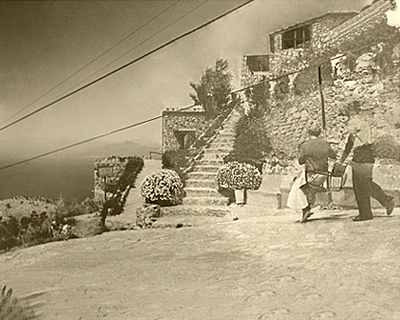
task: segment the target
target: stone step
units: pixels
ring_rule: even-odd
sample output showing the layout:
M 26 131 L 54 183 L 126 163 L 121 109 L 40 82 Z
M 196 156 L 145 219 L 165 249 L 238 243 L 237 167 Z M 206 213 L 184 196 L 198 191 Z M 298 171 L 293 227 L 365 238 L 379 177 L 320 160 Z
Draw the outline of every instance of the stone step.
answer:
M 201 165 L 195 165 L 193 168 L 192 172 L 212 172 L 217 173 L 221 166 L 215 165 L 203 165 L 199 164 Z
M 215 159 L 211 159 L 207 158 L 198 160 L 197 165 L 213 165 L 222 167 L 224 164 L 223 157 L 221 158 Z
M 202 187 L 203 188 L 197 187 L 187 187 L 185 188 L 186 196 L 189 197 L 209 197 L 220 198 L 224 196 L 218 192 L 216 188 L 212 188 Z
M 209 148 L 233 148 L 234 144 L 234 141 L 228 142 L 224 142 L 214 141 L 216 142 L 211 142 L 208 147 Z
M 183 200 L 183 204 L 186 205 L 206 206 L 225 206 L 229 203 L 229 199 L 225 197 L 221 198 L 205 197 L 185 197 Z
M 204 150 L 204 154 L 224 154 L 228 153 L 233 149 L 225 146 L 222 147 L 209 147 Z
M 219 160 L 223 162 L 223 158 L 229 153 L 205 153 L 201 159 L 199 160 L 203 160 L 203 159 L 208 161 L 211 160 Z
M 210 143 L 219 143 L 224 144 L 222 143 L 232 144 L 234 143 L 235 137 L 228 137 L 224 136 L 226 137 L 215 137 L 217 138 Z
M 217 176 L 217 173 L 215 172 L 197 172 L 199 171 L 193 172 L 193 171 L 187 174 L 187 180 L 197 180 L 201 179 L 210 180 L 215 180 Z
M 186 188 L 208 188 L 217 189 L 217 183 L 216 179 L 187 179 L 185 183 L 186 184 Z

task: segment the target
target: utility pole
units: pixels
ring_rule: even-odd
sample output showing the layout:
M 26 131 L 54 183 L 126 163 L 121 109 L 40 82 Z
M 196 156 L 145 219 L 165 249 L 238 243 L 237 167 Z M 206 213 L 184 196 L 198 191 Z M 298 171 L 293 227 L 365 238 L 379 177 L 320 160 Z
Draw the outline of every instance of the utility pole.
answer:
M 321 66 L 318 66 L 318 78 L 320 97 L 321 101 L 322 121 L 323 135 L 325 139 L 326 141 L 327 139 L 326 124 L 325 107 L 324 98 L 322 88 L 322 83 Z M 329 176 L 327 178 L 328 202 L 328 205 L 332 203 L 333 202 L 332 197 L 332 193 L 330 189 L 330 185 Z

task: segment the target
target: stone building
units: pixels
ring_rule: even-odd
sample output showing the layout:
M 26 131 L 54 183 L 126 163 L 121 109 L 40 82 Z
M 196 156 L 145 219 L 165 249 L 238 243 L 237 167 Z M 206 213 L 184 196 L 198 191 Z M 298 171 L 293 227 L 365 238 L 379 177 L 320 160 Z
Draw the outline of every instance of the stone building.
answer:
M 170 150 L 177 150 L 189 147 L 210 125 L 211 121 L 207 116 L 203 108 L 198 106 L 189 109 L 183 110 L 172 108 L 166 108 L 162 114 L 162 152 Z

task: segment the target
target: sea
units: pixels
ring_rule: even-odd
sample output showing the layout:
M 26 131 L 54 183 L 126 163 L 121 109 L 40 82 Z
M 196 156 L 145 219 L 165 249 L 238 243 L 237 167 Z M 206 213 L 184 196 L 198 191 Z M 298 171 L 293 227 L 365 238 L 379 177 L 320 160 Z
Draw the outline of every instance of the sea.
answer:
M 0 200 L 6 199 L 18 196 L 33 197 L 41 197 L 53 199 L 61 196 L 67 199 L 80 198 L 78 199 L 92 198 L 94 186 L 94 162 L 95 158 L 91 157 L 68 156 L 66 157 L 46 157 L 12 167 L 0 170 Z M 9 160 L 0 160 L 0 168 L 14 162 Z

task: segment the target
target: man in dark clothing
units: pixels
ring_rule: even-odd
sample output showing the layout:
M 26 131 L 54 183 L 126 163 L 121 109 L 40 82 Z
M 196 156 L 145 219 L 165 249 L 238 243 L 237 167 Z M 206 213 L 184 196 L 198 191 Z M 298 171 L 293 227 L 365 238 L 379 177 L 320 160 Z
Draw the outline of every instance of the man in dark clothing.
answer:
M 325 140 L 318 138 L 321 132 L 320 127 L 313 126 L 308 131 L 311 139 L 299 145 L 299 150 L 300 152 L 298 160 L 301 165 L 305 165 L 306 184 L 300 187 L 306 196 L 309 205 L 303 209 L 302 222 L 304 222 L 312 215 L 311 208 L 315 202 L 315 197 L 317 192 L 322 189 L 323 183 L 327 180 L 328 168 L 328 158 L 336 159 L 336 155 L 332 148 Z
M 351 163 L 352 169 L 353 188 L 359 212 L 359 215 L 353 218 L 354 221 L 362 221 L 374 219 L 371 209 L 370 197 L 375 198 L 380 204 L 386 208 L 387 215 L 389 215 L 393 212 L 395 205 L 393 197 L 386 194 L 379 185 L 373 181 L 373 168 L 375 160 L 372 147 L 372 139 L 369 127 L 367 122 L 360 118 L 355 118 L 349 121 L 348 126 L 349 136 L 343 153 L 340 162 L 344 162 L 353 149 L 353 155 Z

